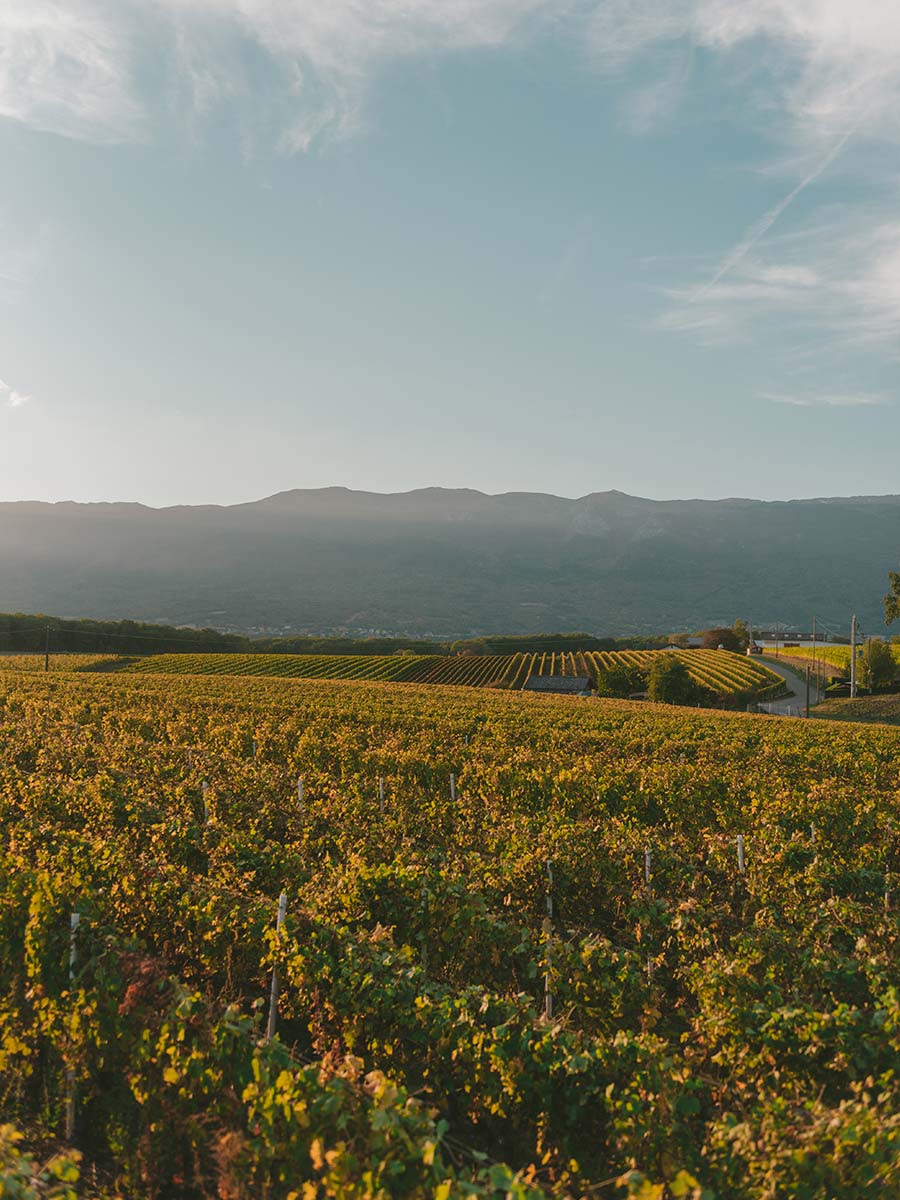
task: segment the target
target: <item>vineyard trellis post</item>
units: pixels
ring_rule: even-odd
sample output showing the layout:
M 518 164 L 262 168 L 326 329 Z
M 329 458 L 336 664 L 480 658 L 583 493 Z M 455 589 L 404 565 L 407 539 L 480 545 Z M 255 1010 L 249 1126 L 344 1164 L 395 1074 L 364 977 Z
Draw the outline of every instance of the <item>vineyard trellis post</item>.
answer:
M 652 852 L 650 847 L 646 847 L 644 853 L 644 877 L 646 886 L 649 888 L 651 883 L 652 875 Z
M 423 918 L 422 930 L 420 942 L 420 952 L 423 972 L 427 973 L 428 969 L 428 954 L 427 935 L 429 916 L 428 892 L 424 876 L 421 885 L 421 899 Z
M 550 940 L 552 933 L 552 925 L 554 913 L 553 904 L 553 889 L 554 879 L 552 858 L 546 859 L 547 883 L 545 899 L 546 907 L 546 932 L 547 936 L 546 949 L 546 970 L 544 980 L 544 1014 L 547 1019 L 553 1019 L 553 997 L 551 983 Z
M 737 849 L 738 871 L 742 876 L 745 872 L 745 862 L 744 839 L 743 835 L 739 834 L 736 839 Z
M 383 816 L 385 811 L 385 796 L 384 777 L 380 774 L 378 777 L 378 794 L 380 815 Z
M 304 812 L 304 785 L 302 777 L 298 777 L 297 782 L 297 793 L 299 810 L 301 814 Z
M 73 1141 L 75 1130 L 75 1074 L 74 1069 L 70 1064 L 66 1071 L 65 1130 L 65 1138 L 68 1143 Z M 73 910 L 70 915 L 69 942 L 69 961 L 68 972 L 70 995 L 74 989 L 75 971 L 77 954 L 76 935 L 80 922 L 80 915 L 77 910 Z
M 209 784 L 205 779 L 202 783 L 202 796 L 204 812 L 204 824 L 209 824 L 209 809 L 208 794 Z
M 277 964 L 273 966 L 270 994 L 270 1000 L 266 1034 L 266 1041 L 271 1041 L 275 1034 L 277 1019 L 277 1007 L 279 991 L 279 976 Z M 276 920 L 276 935 L 281 929 L 285 920 L 287 900 L 286 892 L 282 891 L 279 897 Z
M 450 777 L 450 795 L 451 801 L 455 802 L 457 797 L 456 774 L 451 772 Z

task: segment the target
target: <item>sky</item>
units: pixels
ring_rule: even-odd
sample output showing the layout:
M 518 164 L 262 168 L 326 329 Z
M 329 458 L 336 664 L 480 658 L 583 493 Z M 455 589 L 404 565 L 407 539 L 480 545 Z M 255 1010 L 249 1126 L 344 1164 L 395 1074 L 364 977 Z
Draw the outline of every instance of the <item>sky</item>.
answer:
M 385 492 L 437 486 L 579 495 L 613 488 L 653 498 L 748 496 L 770 499 L 900 492 L 900 7 L 877 0 L 2 0 L 0 17 L 0 500 L 137 501 L 153 505 L 242 502 L 292 488 L 339 485 Z

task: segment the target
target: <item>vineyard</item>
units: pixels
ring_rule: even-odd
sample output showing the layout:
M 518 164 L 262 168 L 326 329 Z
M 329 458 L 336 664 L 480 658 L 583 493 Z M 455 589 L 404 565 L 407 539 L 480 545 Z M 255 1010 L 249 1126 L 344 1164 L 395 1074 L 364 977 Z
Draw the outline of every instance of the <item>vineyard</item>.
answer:
M 900 724 L 900 695 L 894 694 L 861 696 L 851 700 L 847 698 L 830 698 L 813 709 L 812 714 L 815 718 L 831 720 L 870 723 Z
M 806 663 L 814 659 L 834 668 L 835 672 L 848 675 L 850 670 L 850 647 L 846 645 L 829 645 L 815 647 L 797 647 L 789 646 L 780 651 L 780 657 L 788 659 L 792 658 L 800 660 Z M 900 645 L 892 644 L 890 648 L 896 661 L 900 665 Z M 862 643 L 859 650 L 865 649 Z
M 378 656 L 181 654 L 153 656 L 122 668 L 139 674 L 254 675 L 299 678 L 348 679 L 520 689 L 532 675 L 584 676 L 596 680 L 599 674 L 627 666 L 646 671 L 660 651 L 620 651 L 610 652 L 515 654 L 504 656 Z M 763 665 L 736 654 L 710 650 L 686 650 L 673 652 L 687 667 L 691 678 L 714 695 L 751 694 L 779 685 L 780 680 Z
M 317 1197 L 692 1197 L 696 1200 L 886 1196 L 900 1192 L 900 731 L 635 704 L 326 680 L 104 674 L 0 670 L 0 1103 L 25 1138 L 0 1130 L 3 1194 L 113 1197 L 313 1200 Z M 34 1163 L 56 1151 L 34 1193 L 24 1189 Z
M 787 646 L 779 650 L 778 658 L 801 660 L 805 664 L 816 661 L 834 669 L 836 673 L 849 672 L 850 664 L 850 645 L 818 645 L 814 651 L 812 646 Z

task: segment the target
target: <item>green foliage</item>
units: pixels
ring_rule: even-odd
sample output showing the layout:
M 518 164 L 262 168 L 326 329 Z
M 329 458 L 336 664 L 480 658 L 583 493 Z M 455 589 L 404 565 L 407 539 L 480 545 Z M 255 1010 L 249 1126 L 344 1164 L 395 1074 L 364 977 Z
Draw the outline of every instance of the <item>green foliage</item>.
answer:
M 900 940 L 900 732 L 629 704 L 347 681 L 2 672 L 0 687 L 0 1104 L 36 1146 L 57 1147 L 68 1080 L 74 1079 L 83 1177 L 103 1196 L 282 1200 L 571 1196 L 725 1198 L 893 1195 L 899 1188 L 900 1018 L 895 968 Z M 262 1039 L 273 967 L 281 980 L 276 1038 Z M 27 1155 L 3 1150 L 15 1186 L 39 1177 Z M 80 912 L 73 976 L 69 975 L 69 914 Z M 290 899 L 283 929 L 272 929 L 280 890 Z M 746 874 L 738 875 L 734 837 L 746 836 Z
M 746 623 L 740 619 L 736 619 L 732 627 L 732 632 L 737 640 L 737 645 L 733 648 L 738 652 L 742 652 L 746 650 L 749 644 L 750 638 L 750 632 Z
M 116 621 L 66 620 L 40 614 L 36 615 L 0 613 L 0 651 L 43 653 L 46 642 L 46 630 L 50 627 L 50 648 L 52 653 L 90 654 L 94 653 L 135 654 L 174 652 L 181 650 L 212 652 L 234 651 L 247 644 L 249 640 L 239 635 L 227 634 L 211 629 L 178 628 L 127 620 Z
M 648 676 L 648 696 L 651 701 L 662 703 L 680 705 L 694 705 L 702 703 L 704 696 L 703 690 L 691 677 L 685 664 L 673 653 L 663 653 L 654 661 Z
M 891 571 L 889 575 L 890 592 L 884 597 L 885 622 L 888 626 L 900 617 L 900 572 Z
M 866 644 L 859 660 L 861 678 L 865 686 L 869 688 L 878 688 L 890 683 L 900 672 L 890 646 L 882 641 L 870 640 Z
M 740 636 L 735 629 L 727 627 L 715 627 L 703 632 L 703 644 L 704 648 L 716 650 L 721 647 L 726 650 L 737 653 L 743 649 Z
M 597 687 L 598 695 L 619 698 L 626 698 L 637 693 L 645 691 L 647 687 L 647 673 L 639 668 L 632 666 L 623 665 L 599 671 L 597 675 Z
M 51 1155 L 44 1163 L 40 1163 L 23 1149 L 24 1135 L 11 1124 L 0 1125 L 0 1196 L 5 1200 L 76 1200 L 80 1155 L 76 1152 Z

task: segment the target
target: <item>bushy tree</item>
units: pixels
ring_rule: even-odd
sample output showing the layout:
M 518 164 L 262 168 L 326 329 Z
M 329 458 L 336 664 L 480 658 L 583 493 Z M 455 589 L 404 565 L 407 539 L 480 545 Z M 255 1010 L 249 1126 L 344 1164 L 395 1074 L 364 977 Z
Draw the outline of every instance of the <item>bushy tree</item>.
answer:
M 739 638 L 734 629 L 725 627 L 717 627 L 704 631 L 703 636 L 703 648 L 716 649 L 721 645 L 728 651 L 739 652 L 741 647 Z
M 900 617 L 900 572 L 892 572 L 889 572 L 889 579 L 891 590 L 884 598 L 885 614 L 885 621 L 888 626 Z
M 737 640 L 738 644 L 738 650 L 741 651 L 745 650 L 749 644 L 750 636 L 748 627 L 742 619 L 736 619 L 732 627 L 732 632 Z
M 647 674 L 638 668 L 624 665 L 598 672 L 597 681 L 597 693 L 601 696 L 620 698 L 624 698 L 647 689 Z
M 861 676 L 867 688 L 876 688 L 891 682 L 897 673 L 897 663 L 894 658 L 890 646 L 883 642 L 874 640 L 867 643 L 860 661 Z
M 704 690 L 691 678 L 685 665 L 675 654 L 661 653 L 656 658 L 650 670 L 648 682 L 648 695 L 650 700 L 662 703 L 684 705 L 692 705 L 702 702 L 705 696 Z

